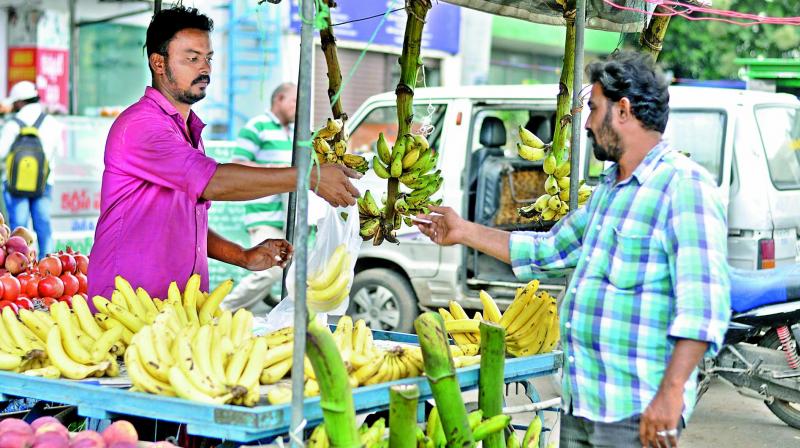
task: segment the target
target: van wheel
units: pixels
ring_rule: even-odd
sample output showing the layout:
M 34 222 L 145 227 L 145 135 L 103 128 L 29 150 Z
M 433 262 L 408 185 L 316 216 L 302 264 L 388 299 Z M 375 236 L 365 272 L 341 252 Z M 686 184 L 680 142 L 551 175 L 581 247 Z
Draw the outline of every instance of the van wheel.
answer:
M 363 318 L 371 329 L 404 332 L 409 333 L 413 332 L 413 323 L 418 314 L 417 301 L 410 284 L 403 276 L 392 270 L 383 268 L 377 268 L 361 271 L 355 276 L 351 290 L 351 298 L 348 313 L 355 320 Z

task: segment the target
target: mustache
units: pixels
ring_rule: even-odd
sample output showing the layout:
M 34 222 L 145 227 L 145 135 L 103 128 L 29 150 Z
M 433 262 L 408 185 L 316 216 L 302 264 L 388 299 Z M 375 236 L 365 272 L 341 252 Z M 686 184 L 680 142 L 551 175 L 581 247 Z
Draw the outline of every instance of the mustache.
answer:
M 191 84 L 193 85 L 197 84 L 201 82 L 205 82 L 209 84 L 210 84 L 210 76 L 206 75 L 202 75 L 200 76 L 194 80 L 193 80 Z

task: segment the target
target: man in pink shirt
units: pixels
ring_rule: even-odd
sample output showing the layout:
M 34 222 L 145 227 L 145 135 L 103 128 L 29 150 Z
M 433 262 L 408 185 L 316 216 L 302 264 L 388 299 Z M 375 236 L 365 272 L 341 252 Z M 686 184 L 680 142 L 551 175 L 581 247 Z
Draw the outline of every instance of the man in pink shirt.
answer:
M 114 289 L 114 276 L 121 275 L 135 287 L 142 287 L 155 297 L 165 298 L 169 283 L 175 280 L 182 289 L 192 273 L 201 274 L 203 290 L 208 289 L 208 257 L 256 271 L 287 264 L 294 249 L 286 240 L 267 240 L 247 250 L 208 229 L 207 211 L 213 200 L 243 201 L 291 191 L 295 189 L 297 172 L 294 168 L 268 168 L 218 163 L 205 155 L 201 134 L 204 124 L 191 110 L 191 105 L 203 98 L 210 79 L 212 51 L 209 33 L 213 28 L 212 20 L 195 9 L 180 6 L 160 11 L 154 16 L 147 31 L 146 44 L 153 86 L 146 88 L 144 96 L 120 115 L 111 128 L 106 145 L 101 197 L 101 215 L 97 226 L 89 271 L 89 295 L 109 296 Z M 312 173 L 311 188 L 333 206 L 354 205 L 358 192 L 349 179 L 361 177 L 355 172 L 340 166 L 327 165 Z

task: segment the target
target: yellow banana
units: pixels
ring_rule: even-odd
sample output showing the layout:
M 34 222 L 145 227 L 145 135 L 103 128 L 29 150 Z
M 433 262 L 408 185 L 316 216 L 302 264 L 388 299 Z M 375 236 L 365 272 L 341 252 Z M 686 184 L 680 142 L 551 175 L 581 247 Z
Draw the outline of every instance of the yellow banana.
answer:
M 95 340 L 94 347 L 91 353 L 92 360 L 95 362 L 99 362 L 103 360 L 122 338 L 123 328 L 121 327 L 113 327 L 101 334 L 100 337 Z
M 253 344 L 247 364 L 242 373 L 238 379 L 237 384 L 241 386 L 248 387 L 248 385 L 258 384 L 260 374 L 262 373 L 267 351 L 267 347 L 266 340 L 262 338 L 257 338 Z
M 269 348 L 276 347 L 284 344 L 293 340 L 293 327 L 286 327 L 274 331 L 263 336 L 267 342 Z
M 201 324 L 206 324 L 212 321 L 214 314 L 219 307 L 225 297 L 229 294 L 233 287 L 233 281 L 231 278 L 220 283 L 210 294 L 201 307 L 199 315 L 199 320 Z
M 551 152 L 545 159 L 543 163 L 543 170 L 546 174 L 551 175 L 554 173 L 557 166 L 557 161 L 554 154 Z
M 403 169 L 408 169 L 416 163 L 420 156 L 420 149 L 416 147 L 406 152 L 402 159 L 402 165 Z
M 543 141 L 536 136 L 535 134 L 524 127 L 520 125 L 518 131 L 519 136 L 522 143 L 533 148 L 541 149 L 545 146 Z
M 232 398 L 232 394 L 227 394 L 220 396 L 209 395 L 200 389 L 196 388 L 184 371 L 176 367 L 169 368 L 169 382 L 177 396 L 192 401 L 214 404 L 223 404 Z
M 307 283 L 309 288 L 319 290 L 325 289 L 333 283 L 335 279 L 339 277 L 343 269 L 343 263 L 347 254 L 347 246 L 341 243 L 335 250 L 323 267 L 321 271 L 316 274 L 311 276 Z
M 269 348 L 267 351 L 263 368 L 267 368 L 282 361 L 286 359 L 291 359 L 293 352 L 293 342 L 288 342 L 273 348 Z
M 43 341 L 46 341 L 47 336 L 50 326 L 45 324 L 31 311 L 24 308 L 20 308 L 18 314 L 19 318 L 26 327 L 33 331 L 36 336 Z
M 476 320 L 470 319 L 456 319 L 454 320 L 445 321 L 445 329 L 450 333 L 461 333 L 478 332 L 480 322 Z
M 144 288 L 138 287 L 135 292 L 140 304 L 145 311 L 146 315 L 153 315 L 158 314 L 159 310 L 156 306 L 153 300 Z
M 2 318 L 5 331 L 10 336 L 10 340 L 14 346 L 19 348 L 26 353 L 38 348 L 40 349 L 43 347 L 37 347 L 28 337 L 23 331 L 23 327 L 10 307 L 5 307 L 2 311 Z
M 133 385 L 142 390 L 149 393 L 166 396 L 175 396 L 175 392 L 170 384 L 165 382 L 160 381 L 150 375 L 143 366 L 137 350 L 134 347 L 126 351 L 124 356 L 125 364 Z
M 187 316 L 189 324 L 195 325 L 199 325 L 199 319 L 197 311 L 197 297 L 200 292 L 200 286 L 201 278 L 199 274 L 193 274 L 189 279 L 184 289 L 183 302 L 183 308 Z
M 499 323 L 502 315 L 496 303 L 492 297 L 487 293 L 485 291 L 481 290 L 479 294 L 479 297 L 483 306 L 483 316 L 487 321 L 495 323 Z
M 276 383 L 280 380 L 291 370 L 292 364 L 292 358 L 288 358 L 284 360 L 274 364 L 269 367 L 262 370 L 259 380 L 261 384 L 267 385 Z
M 377 157 L 372 158 L 372 168 L 376 175 L 380 178 L 384 179 L 388 179 L 392 176 L 389 170 Z
M 255 342 L 253 339 L 247 341 L 243 347 L 238 347 L 227 367 L 225 372 L 226 380 L 226 384 L 233 385 L 237 384 L 240 377 L 247 364 L 248 357 Z
M 469 317 L 460 304 L 454 300 L 449 301 L 449 307 L 450 313 L 454 319 L 458 320 L 459 319 L 469 319 Z
M 128 306 L 128 310 L 140 319 L 145 320 L 146 314 L 145 310 L 130 283 L 121 276 L 117 275 L 115 278 L 115 286 L 124 299 Z
M 108 362 L 103 362 L 92 365 L 86 365 L 73 361 L 63 349 L 61 338 L 60 330 L 56 324 L 49 331 L 47 341 L 47 355 L 52 365 L 59 369 L 62 375 L 67 378 L 76 380 L 83 379 L 92 375 L 99 371 L 104 371 L 109 367 Z
M 97 324 L 93 318 L 90 310 L 86 301 L 82 296 L 77 295 L 73 297 L 71 305 L 73 311 L 80 323 L 80 327 L 90 336 L 96 340 L 101 337 L 103 331 Z
M 25 359 L 21 356 L 0 351 L 0 370 L 11 371 L 18 369 L 22 364 Z
M 53 379 L 58 379 L 61 375 L 59 369 L 52 365 L 33 369 L 29 369 L 23 372 L 24 375 L 38 377 Z
M 104 314 L 108 315 L 107 305 L 112 302 L 103 297 L 98 295 L 93 297 L 92 301 L 96 309 L 100 312 Z
M 169 382 L 168 371 L 169 366 L 161 363 L 158 357 L 155 347 L 156 341 L 151 326 L 145 326 L 139 332 L 134 335 L 132 343 L 128 350 L 136 350 L 142 362 L 142 365 L 151 376 L 163 382 Z
M 513 301 L 503 314 L 500 323 L 505 329 L 524 308 L 531 296 L 537 291 L 539 284 L 539 280 L 532 280 L 523 288 L 519 288 L 517 291 L 518 293 Z
M 518 155 L 522 158 L 529 161 L 537 161 L 541 160 L 545 158 L 545 153 L 544 149 L 540 148 L 535 148 L 521 143 L 517 143 L 517 147 Z
M 554 176 L 559 179 L 569 175 L 571 167 L 570 164 L 570 160 L 566 160 L 557 166 L 554 172 Z
M 116 319 L 128 328 L 131 332 L 135 333 L 141 330 L 145 323 L 129 311 L 113 303 L 107 305 L 110 316 Z

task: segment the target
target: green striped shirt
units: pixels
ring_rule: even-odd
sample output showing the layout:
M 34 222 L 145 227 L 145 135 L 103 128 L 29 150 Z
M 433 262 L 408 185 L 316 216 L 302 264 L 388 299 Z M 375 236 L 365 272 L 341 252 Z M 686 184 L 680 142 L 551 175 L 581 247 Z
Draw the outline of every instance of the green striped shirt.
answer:
M 271 112 L 267 111 L 265 114 L 254 117 L 240 130 L 233 154 L 233 161 L 247 161 L 270 167 L 290 167 L 292 160 L 292 147 L 291 130 L 285 129 Z M 288 198 L 287 194 L 270 196 L 247 202 L 245 206 L 245 214 L 244 221 L 246 229 L 266 225 L 281 229 L 285 226 L 285 205 Z

